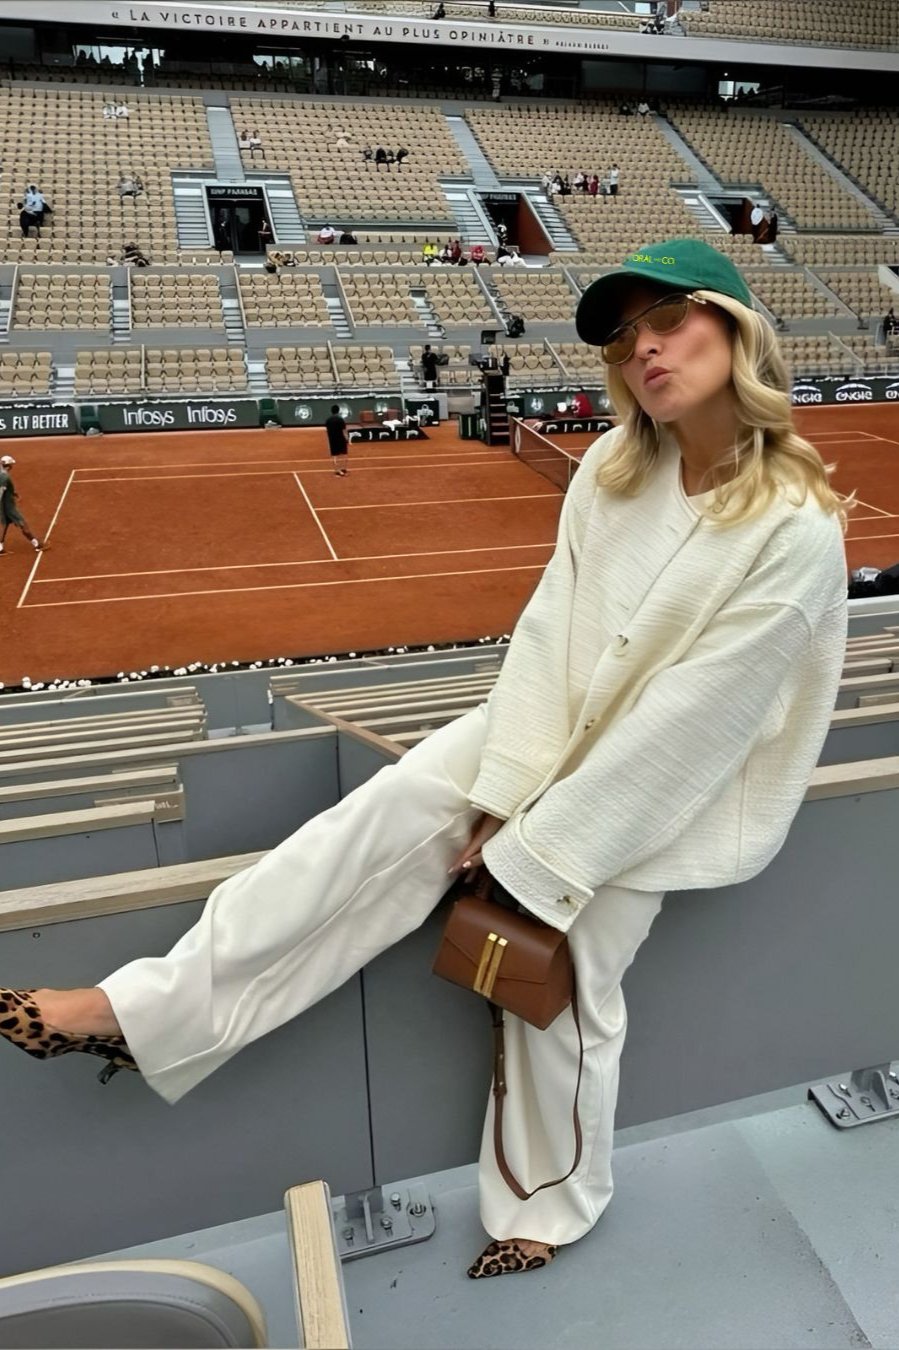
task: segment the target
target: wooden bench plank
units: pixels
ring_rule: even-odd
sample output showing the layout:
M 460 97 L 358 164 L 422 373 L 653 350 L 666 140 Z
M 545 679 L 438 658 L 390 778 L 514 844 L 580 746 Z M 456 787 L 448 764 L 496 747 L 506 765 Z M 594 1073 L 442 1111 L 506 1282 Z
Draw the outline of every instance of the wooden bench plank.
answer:
M 45 760 L 52 762 L 55 755 L 58 763 L 82 755 L 86 747 L 83 743 L 55 744 L 33 747 L 26 745 L 10 749 L 0 749 L 0 766 L 24 765 Z M 171 754 L 171 747 L 188 741 L 202 739 L 199 728 L 184 728 L 163 733 L 142 733 L 129 739 L 128 744 L 133 748 L 162 746 Z M 122 738 L 91 743 L 89 749 L 93 752 L 120 750 L 123 744 Z
M 0 931 L 4 931 L 205 899 L 220 882 L 260 860 L 266 853 L 262 851 L 188 863 L 0 892 Z
M 289 1188 L 284 1197 L 289 1242 L 293 1265 L 295 1301 L 301 1344 L 309 1350 L 349 1350 L 351 1343 L 340 1261 L 337 1253 L 328 1185 L 323 1181 L 315 1181 Z
M 79 778 L 66 778 L 58 780 L 0 786 L 0 803 L 24 800 L 38 800 L 48 797 L 91 792 L 136 790 L 145 787 L 152 791 L 174 790 L 178 784 L 178 770 L 176 765 L 117 773 L 112 773 Z
M 91 833 L 145 823 L 154 819 L 156 814 L 156 803 L 152 801 L 135 801 L 125 804 L 102 806 L 73 811 L 14 818 L 0 821 L 0 845 L 30 840 L 89 832 Z
M 858 795 L 870 792 L 889 790 L 899 786 L 899 756 L 890 756 L 885 758 L 815 767 L 804 799 L 811 800 L 848 795 Z

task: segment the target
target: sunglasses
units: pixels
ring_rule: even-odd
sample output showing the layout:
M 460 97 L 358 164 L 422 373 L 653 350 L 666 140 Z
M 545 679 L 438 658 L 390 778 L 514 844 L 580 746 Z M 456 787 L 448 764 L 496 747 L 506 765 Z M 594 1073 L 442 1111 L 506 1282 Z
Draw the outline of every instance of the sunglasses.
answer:
M 645 322 L 650 331 L 658 335 L 666 335 L 678 329 L 686 321 L 690 303 L 703 305 L 708 302 L 688 293 L 676 293 L 661 298 L 636 315 L 633 319 L 615 329 L 601 346 L 602 358 L 607 365 L 616 366 L 628 361 L 636 349 L 638 323 Z

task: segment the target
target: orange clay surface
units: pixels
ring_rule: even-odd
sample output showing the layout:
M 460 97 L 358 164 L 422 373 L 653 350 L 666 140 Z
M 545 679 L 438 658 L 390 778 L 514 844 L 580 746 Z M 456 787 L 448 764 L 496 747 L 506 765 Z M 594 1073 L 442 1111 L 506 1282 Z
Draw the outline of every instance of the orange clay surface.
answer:
M 5 441 L 2 448 L 16 456 L 14 475 L 24 516 L 49 547 L 37 558 L 17 529 L 10 529 L 0 567 L 0 680 L 97 677 L 151 666 L 322 654 L 464 640 L 510 632 L 551 553 L 561 501 L 560 491 L 504 449 L 458 439 L 453 422 L 429 431 L 427 441 L 353 445 L 345 479 L 333 475 L 323 429 L 132 434 Z M 801 409 L 798 426 L 838 468 L 833 483 L 860 498 L 847 535 L 848 565 L 888 566 L 899 560 L 899 407 L 880 405 Z M 592 437 L 570 436 L 557 443 L 580 454 Z

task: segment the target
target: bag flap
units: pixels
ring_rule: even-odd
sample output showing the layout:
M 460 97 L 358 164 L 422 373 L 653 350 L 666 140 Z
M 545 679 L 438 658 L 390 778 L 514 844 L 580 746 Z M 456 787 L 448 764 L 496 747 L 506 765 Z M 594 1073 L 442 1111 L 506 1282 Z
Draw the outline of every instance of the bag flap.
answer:
M 566 934 L 532 917 L 483 900 L 476 896 L 465 895 L 454 903 L 444 933 L 444 940 L 476 968 L 480 962 L 486 938 L 491 931 L 507 939 L 500 969 L 501 978 L 543 985 L 566 942 Z

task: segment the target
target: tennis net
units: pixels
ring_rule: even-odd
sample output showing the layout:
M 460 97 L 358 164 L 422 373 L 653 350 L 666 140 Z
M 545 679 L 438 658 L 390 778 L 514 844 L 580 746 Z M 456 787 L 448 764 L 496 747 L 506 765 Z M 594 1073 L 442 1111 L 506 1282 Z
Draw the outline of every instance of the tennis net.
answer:
M 565 492 L 580 463 L 578 458 L 561 449 L 525 421 L 513 418 L 511 422 L 511 442 L 513 451 L 519 459 Z

